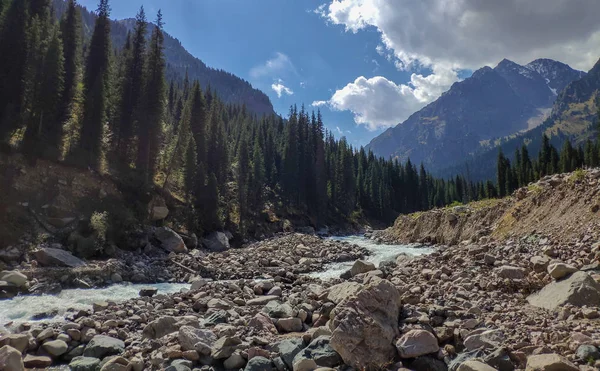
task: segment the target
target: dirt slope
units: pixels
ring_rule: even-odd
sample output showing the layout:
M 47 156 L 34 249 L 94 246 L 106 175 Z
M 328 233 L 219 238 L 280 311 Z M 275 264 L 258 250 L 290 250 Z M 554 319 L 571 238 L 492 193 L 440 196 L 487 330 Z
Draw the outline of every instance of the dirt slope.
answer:
M 467 240 L 477 241 L 481 237 L 488 236 L 493 239 L 498 240 L 535 234 L 551 237 L 556 241 L 569 242 L 576 238 L 580 239 L 596 230 L 600 219 L 598 213 L 600 206 L 600 168 L 546 177 L 539 181 L 516 191 L 512 196 L 501 200 L 485 200 L 451 208 L 438 209 L 426 212 L 400 216 L 391 227 L 376 234 L 380 240 L 398 242 L 421 242 L 452 245 Z

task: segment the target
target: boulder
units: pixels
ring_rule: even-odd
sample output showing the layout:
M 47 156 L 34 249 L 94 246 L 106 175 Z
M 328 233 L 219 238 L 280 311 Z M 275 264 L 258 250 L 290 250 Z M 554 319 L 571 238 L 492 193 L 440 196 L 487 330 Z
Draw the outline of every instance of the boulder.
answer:
M 0 347 L 8 345 L 16 349 L 22 353 L 28 348 L 29 342 L 29 336 L 26 334 L 6 334 L 0 338 Z
M 42 356 L 37 356 L 29 354 L 27 355 L 26 355 L 23 361 L 25 367 L 29 369 L 44 369 L 52 365 L 52 360 L 50 357 Z
M 157 294 L 158 290 L 157 288 L 142 288 L 139 292 L 139 296 L 142 297 L 152 297 Z
M 570 265 L 560 262 L 548 265 L 547 269 L 548 273 L 552 277 L 556 280 L 559 280 L 573 273 L 578 271 L 578 269 Z
M 525 273 L 526 273 L 524 268 L 512 266 L 505 265 L 498 268 L 496 271 L 497 276 L 501 278 L 505 278 L 513 280 L 517 279 L 519 280 L 525 278 Z
M 238 370 L 243 367 L 246 363 L 246 361 L 239 352 L 236 352 L 233 354 L 223 362 L 224 367 L 227 369 L 234 370 Z
M 344 282 L 339 284 L 338 284 L 331 287 L 327 296 L 327 299 L 335 304 L 339 304 L 341 302 L 345 299 L 353 296 L 363 289 L 364 285 L 354 282 Z
M 95 335 L 87 345 L 84 351 L 84 357 L 102 358 L 113 355 L 119 355 L 124 352 L 125 347 L 125 343 L 121 340 L 107 336 L 103 335 Z
M 500 330 L 489 330 L 473 335 L 469 336 L 465 339 L 464 344 L 465 348 L 470 351 L 477 349 L 487 349 L 496 348 L 502 345 L 502 343 L 505 339 L 504 333 Z
M 264 331 L 272 334 L 276 334 L 278 333 L 276 328 L 269 316 L 264 313 L 259 312 L 248 322 L 248 327 L 260 332 Z
M 161 227 L 156 230 L 154 234 L 155 238 L 161 243 L 161 247 L 167 251 L 171 252 L 180 253 L 186 253 L 187 249 L 183 240 L 176 232 L 171 229 L 167 227 Z
M 475 360 L 470 360 L 463 363 L 458 367 L 458 371 L 496 371 L 496 369 L 482 362 Z
M 19 260 L 22 254 L 21 250 L 17 247 L 14 246 L 10 246 L 3 249 L 0 249 L 0 260 L 4 261 L 4 262 L 8 263 Z
M 21 357 L 21 352 L 14 348 L 8 345 L 4 345 L 0 350 L 0 370 L 20 371 L 24 370 L 24 366 L 23 361 Z
M 276 326 L 280 331 L 281 332 L 287 333 L 294 332 L 299 332 L 303 330 L 303 324 L 301 319 L 296 317 L 292 317 L 288 318 L 283 318 L 278 320 L 276 324 Z
M 73 371 L 94 371 L 98 370 L 101 360 L 96 358 L 79 356 L 72 359 L 72 360 L 69 364 L 69 368 Z
M 283 304 L 276 301 L 270 301 L 263 309 L 262 311 L 267 314 L 271 318 L 285 318 L 294 316 L 294 311 L 292 307 L 287 303 Z
M 230 249 L 229 239 L 227 235 L 223 232 L 215 231 L 210 234 L 205 238 L 203 239 L 203 243 L 208 250 L 215 252 L 222 252 Z
M 289 369 L 293 369 L 294 359 L 303 349 L 304 345 L 303 340 L 299 338 L 293 338 L 281 341 L 274 346 L 274 350 L 278 352 L 281 358 L 285 364 Z
M 375 270 L 376 268 L 374 264 L 370 262 L 366 262 L 362 260 L 357 260 L 353 265 L 350 271 L 352 277 L 356 276 L 360 274 L 369 272 Z
M 212 331 L 205 329 L 199 329 L 189 326 L 182 326 L 179 330 L 178 337 L 179 343 L 184 351 L 191 350 L 195 350 L 195 345 L 200 342 L 205 344 L 210 347 L 212 346 L 217 339 L 217 337 Z
M 270 296 L 262 296 L 252 299 L 248 300 L 246 303 L 247 306 L 259 305 L 263 305 L 267 304 L 272 301 L 275 301 L 281 299 L 277 296 L 273 295 L 268 295 Z
M 249 360 L 244 370 L 245 371 L 270 371 L 274 370 L 274 367 L 272 362 L 268 359 L 267 358 L 258 356 L 253 358 Z
M 21 288 L 25 286 L 27 282 L 27 276 L 17 271 L 4 271 L 0 273 L 0 281 L 4 281 L 14 285 Z
M 485 356 L 483 360 L 486 364 L 491 366 L 497 370 L 502 371 L 514 371 L 515 367 L 513 363 L 507 350 L 503 348 L 498 348 L 493 352 Z
M 212 347 L 211 356 L 215 359 L 226 359 L 230 357 L 235 351 L 242 342 L 238 337 L 224 336 L 217 340 Z
M 585 362 L 587 362 L 590 360 L 595 360 L 593 361 L 600 359 L 600 352 L 597 347 L 596 347 L 592 345 L 580 345 L 577 349 L 576 354 L 579 359 Z
M 318 366 L 315 361 L 311 359 L 302 358 L 300 359 L 294 363 L 292 370 L 295 371 L 312 371 L 317 370 Z
M 527 358 L 526 371 L 577 371 L 580 369 L 565 358 L 557 354 L 542 354 L 540 355 L 532 355 Z
M 51 340 L 53 341 L 48 341 L 43 344 L 42 347 L 50 356 L 54 357 L 58 357 L 66 353 L 68 349 L 68 345 L 65 341 L 61 340 Z
M 34 254 L 36 259 L 40 265 L 48 267 L 66 267 L 75 268 L 85 266 L 86 264 L 84 261 L 74 256 L 69 252 L 64 250 L 52 248 L 44 248 L 37 250 Z
M 314 360 L 317 365 L 321 367 L 327 367 L 332 368 L 338 366 L 342 363 L 342 359 L 338 353 L 330 346 L 330 336 L 322 336 L 312 341 L 306 348 L 305 348 L 294 357 L 293 364 L 295 364 L 302 358 Z
M 168 207 L 164 206 L 155 206 L 151 208 L 151 220 L 153 221 L 157 221 L 165 219 L 168 215 L 169 211 Z
M 531 305 L 549 310 L 554 310 L 567 303 L 577 307 L 588 306 L 592 307 L 597 306 L 600 301 L 600 284 L 593 279 L 590 275 L 581 271 L 574 273 L 569 277 L 562 280 L 548 284 L 540 291 L 529 296 L 527 300 Z
M 546 256 L 534 256 L 529 260 L 532 265 L 535 272 L 538 273 L 545 272 L 551 259 Z
M 367 368 L 385 364 L 394 359 L 396 355 L 396 349 L 393 344 L 393 339 L 398 336 L 398 320 L 401 301 L 400 293 L 392 283 L 386 280 L 375 279 L 361 291 L 346 300 L 332 311 L 330 327 L 333 331 L 330 344 L 333 349 L 340 354 L 345 364 L 358 369 Z
M 400 338 L 396 343 L 396 347 L 401 358 L 413 358 L 437 352 L 439 349 L 438 341 L 434 335 L 428 331 L 422 330 L 411 330 Z
M 177 326 L 177 318 L 170 316 L 163 316 L 151 322 L 143 328 L 143 336 L 146 338 L 155 339 L 160 338 L 170 333 L 172 333 L 178 330 L 180 326 Z

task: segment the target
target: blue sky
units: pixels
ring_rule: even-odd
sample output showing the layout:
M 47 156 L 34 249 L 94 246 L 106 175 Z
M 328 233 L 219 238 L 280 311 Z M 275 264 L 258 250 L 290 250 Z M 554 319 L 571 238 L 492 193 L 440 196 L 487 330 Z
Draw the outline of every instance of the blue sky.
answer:
M 153 19 L 159 7 L 163 12 L 166 31 L 180 40 L 186 49 L 212 67 L 223 69 L 244 78 L 269 95 L 277 112 L 286 115 L 291 104 L 321 109 L 326 126 L 338 136 L 345 135 L 353 145 L 364 145 L 388 127 L 401 123 L 413 113 L 436 99 L 454 83 L 469 76 L 475 70 L 484 66 L 494 66 L 505 57 L 523 65 L 537 58 L 553 58 L 582 70 L 589 70 L 597 60 L 600 47 L 600 24 L 596 16 L 600 11 L 600 0 L 505 0 L 501 1 L 395 0 L 111 0 L 112 19 L 132 18 L 143 4 L 149 17 Z M 78 0 L 89 9 L 96 9 L 97 0 Z
M 329 24 L 313 11 L 324 2 L 316 0 L 300 1 L 276 0 L 243 1 L 235 0 L 113 0 L 111 17 L 117 19 L 134 17 L 140 6 L 144 6 L 149 19 L 154 19 L 157 9 L 162 8 L 166 31 L 180 40 L 186 49 L 212 67 L 223 69 L 249 81 L 268 95 L 278 113 L 287 114 L 291 104 L 305 104 L 309 110 L 314 101 L 328 100 L 334 92 L 360 76 L 371 77 L 381 74 L 392 80 L 402 82 L 410 78 L 410 72 L 396 70 L 393 64 L 377 53 L 376 48 L 381 42 L 379 33 L 373 28 L 365 32 L 347 33 L 342 26 Z M 371 131 L 354 122 L 352 113 L 348 111 L 334 111 L 323 105 L 321 109 L 327 127 L 339 136 L 341 131 L 354 144 L 363 145 L 383 130 Z M 294 92 L 290 95 L 283 93 L 280 98 L 272 88 L 272 84 L 278 84 L 281 78 L 282 84 Z M 79 0 L 81 4 L 90 9 L 95 9 L 97 0 Z M 264 68 L 269 60 L 282 67 Z

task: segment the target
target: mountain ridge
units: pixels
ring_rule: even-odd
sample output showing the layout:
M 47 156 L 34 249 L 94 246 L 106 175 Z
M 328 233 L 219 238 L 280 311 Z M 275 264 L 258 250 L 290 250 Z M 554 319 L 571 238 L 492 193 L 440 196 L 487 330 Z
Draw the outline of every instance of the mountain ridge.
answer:
M 585 72 L 575 70 L 563 63 L 546 59 L 538 59 L 524 66 L 505 59 L 494 68 L 487 66 L 476 70 L 471 77 L 453 84 L 451 88 L 436 100 L 412 115 L 402 123 L 386 131 L 371 141 L 367 147 L 377 155 L 385 158 L 392 157 L 403 161 L 409 158 L 416 163 L 422 162 L 433 171 L 446 168 L 472 154 L 496 139 L 529 130 L 545 120 L 556 97 L 554 91 L 562 90 L 569 83 L 585 75 Z

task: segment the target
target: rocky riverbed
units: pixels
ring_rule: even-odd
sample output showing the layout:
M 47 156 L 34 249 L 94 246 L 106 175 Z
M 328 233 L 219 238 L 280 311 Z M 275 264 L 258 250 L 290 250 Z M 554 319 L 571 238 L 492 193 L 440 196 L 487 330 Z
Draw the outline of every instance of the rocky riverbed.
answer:
M 220 370 L 224 369 L 309 371 L 319 369 L 464 370 L 592 370 L 600 367 L 600 321 L 599 246 L 591 236 L 585 236 L 569 245 L 557 245 L 550 239 L 535 235 L 499 242 L 483 238 L 449 247 L 440 247 L 429 255 L 418 257 L 403 255 L 376 264 L 359 259 L 341 278 L 322 280 L 306 275 L 342 258 L 355 259 L 364 250 L 357 246 L 298 235 L 289 235 L 243 249 L 197 257 L 192 253 L 171 255 L 180 266 L 177 272 L 191 281 L 190 290 L 166 295 L 147 289 L 137 298 L 117 303 L 109 300 L 95 303 L 92 309 L 71 313 L 65 321 L 49 323 L 22 323 L 0 339 L 0 369 L 44 368 L 50 365 L 67 364 L 74 370 Z M 209 263 L 213 277 L 201 277 L 192 273 L 196 265 Z M 227 281 L 211 281 L 214 277 L 233 278 Z

